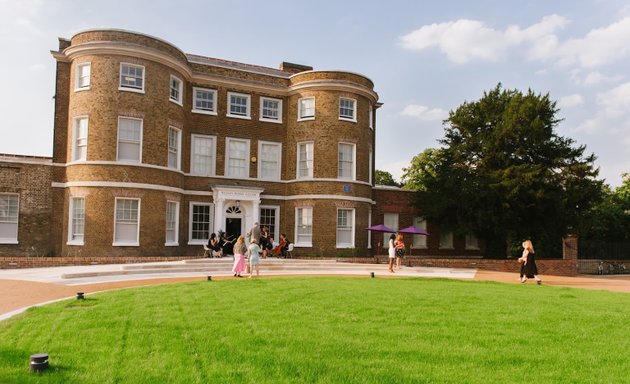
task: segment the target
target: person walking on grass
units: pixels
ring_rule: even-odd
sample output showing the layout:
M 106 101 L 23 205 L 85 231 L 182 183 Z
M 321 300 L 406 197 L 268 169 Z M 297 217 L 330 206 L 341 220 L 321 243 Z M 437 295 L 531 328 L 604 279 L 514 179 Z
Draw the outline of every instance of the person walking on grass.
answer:
M 396 238 L 395 248 L 396 250 L 396 261 L 397 269 L 400 270 L 401 268 L 401 261 L 404 255 L 405 251 L 405 244 L 403 238 L 403 234 L 399 233 Z
M 393 273 L 394 271 L 393 269 L 396 256 L 395 255 L 395 250 L 396 252 L 395 245 L 395 240 L 396 236 L 392 233 L 390 236 L 389 241 L 388 252 L 389 266 L 388 268 L 389 272 Z
M 535 282 L 540 285 L 542 281 L 538 275 L 538 271 L 535 258 L 535 252 L 531 240 L 526 240 L 521 244 L 524 249 L 522 255 L 518 260 L 521 265 L 521 283 L 525 283 L 528 278 L 533 278 L 537 281 Z
M 247 252 L 247 247 L 245 244 L 245 239 L 241 234 L 238 238 L 234 246 L 234 262 L 233 266 L 232 271 L 235 277 L 242 277 L 241 275 L 245 270 L 245 255 Z
M 258 278 L 259 274 L 260 254 L 262 250 L 261 249 L 258 244 L 258 240 L 253 239 L 248 249 L 249 251 L 249 259 L 250 271 L 249 278 L 252 278 L 254 270 L 256 270 L 256 275 Z

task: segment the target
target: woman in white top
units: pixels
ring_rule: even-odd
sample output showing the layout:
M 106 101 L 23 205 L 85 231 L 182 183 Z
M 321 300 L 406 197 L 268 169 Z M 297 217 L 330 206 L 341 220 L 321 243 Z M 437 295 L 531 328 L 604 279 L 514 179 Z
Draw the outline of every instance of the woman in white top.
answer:
M 252 278 L 253 272 L 255 268 L 256 271 L 256 275 L 259 276 L 259 268 L 261 248 L 259 247 L 257 239 L 256 241 L 254 238 L 248 248 L 249 254 L 250 254 L 249 258 L 250 272 L 249 278 Z
M 390 234 L 388 251 L 389 261 L 389 269 L 388 267 L 389 272 L 393 273 L 394 271 L 393 266 L 394 268 L 394 262 L 396 257 L 395 252 L 395 241 L 396 237 L 392 232 L 391 236 Z

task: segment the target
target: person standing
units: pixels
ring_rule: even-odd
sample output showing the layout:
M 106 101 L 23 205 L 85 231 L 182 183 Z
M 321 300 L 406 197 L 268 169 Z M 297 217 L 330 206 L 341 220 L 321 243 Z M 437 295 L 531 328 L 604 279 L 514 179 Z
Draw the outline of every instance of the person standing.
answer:
M 394 268 L 395 254 L 395 239 L 396 237 L 393 233 L 390 235 L 388 249 L 389 266 L 388 268 L 389 272 L 394 273 L 393 266 Z
M 252 241 L 248 249 L 249 253 L 249 257 L 250 273 L 249 278 L 252 278 L 254 269 L 256 270 L 256 275 L 259 276 L 259 272 L 260 256 L 261 249 L 258 244 L 258 240 L 252 240 Z
M 525 283 L 528 278 L 533 278 L 537 281 L 535 282 L 540 285 L 542 281 L 538 275 L 538 271 L 535 258 L 535 253 L 533 245 L 531 240 L 526 240 L 522 243 L 523 251 L 522 256 L 518 259 L 521 264 L 521 275 L 523 276 L 521 279 L 521 283 Z
M 401 261 L 404 255 L 405 251 L 405 244 L 403 239 L 403 235 L 400 233 L 397 234 L 395 247 L 396 249 L 396 261 L 397 269 L 400 270 L 401 268 Z
M 261 230 L 258 222 L 255 222 L 253 227 L 250 230 L 249 235 L 250 233 L 250 237 L 248 240 L 249 243 L 251 243 L 254 239 L 258 241 L 260 238 L 261 234 Z
M 241 234 L 238 238 L 234 246 L 234 262 L 233 266 L 232 271 L 235 277 L 242 277 L 241 275 L 245 270 L 245 255 L 247 252 L 247 248 L 244 238 Z

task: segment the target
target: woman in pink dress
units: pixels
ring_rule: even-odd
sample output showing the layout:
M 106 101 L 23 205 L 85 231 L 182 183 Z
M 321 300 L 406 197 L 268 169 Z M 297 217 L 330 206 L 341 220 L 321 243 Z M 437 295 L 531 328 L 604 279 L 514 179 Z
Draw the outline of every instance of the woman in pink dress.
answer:
M 246 265 L 245 264 L 245 255 L 247 251 L 247 247 L 244 241 L 244 237 L 241 235 L 234 246 L 234 262 L 233 266 L 232 271 L 235 277 L 242 277 L 240 273 L 245 272 Z

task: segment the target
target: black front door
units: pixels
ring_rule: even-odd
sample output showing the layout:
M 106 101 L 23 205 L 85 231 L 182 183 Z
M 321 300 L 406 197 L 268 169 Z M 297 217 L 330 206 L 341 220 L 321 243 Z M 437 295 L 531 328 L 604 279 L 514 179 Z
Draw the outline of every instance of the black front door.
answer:
M 241 218 L 226 218 L 225 224 L 226 232 L 228 239 L 232 240 L 233 239 L 237 239 L 241 234 Z

